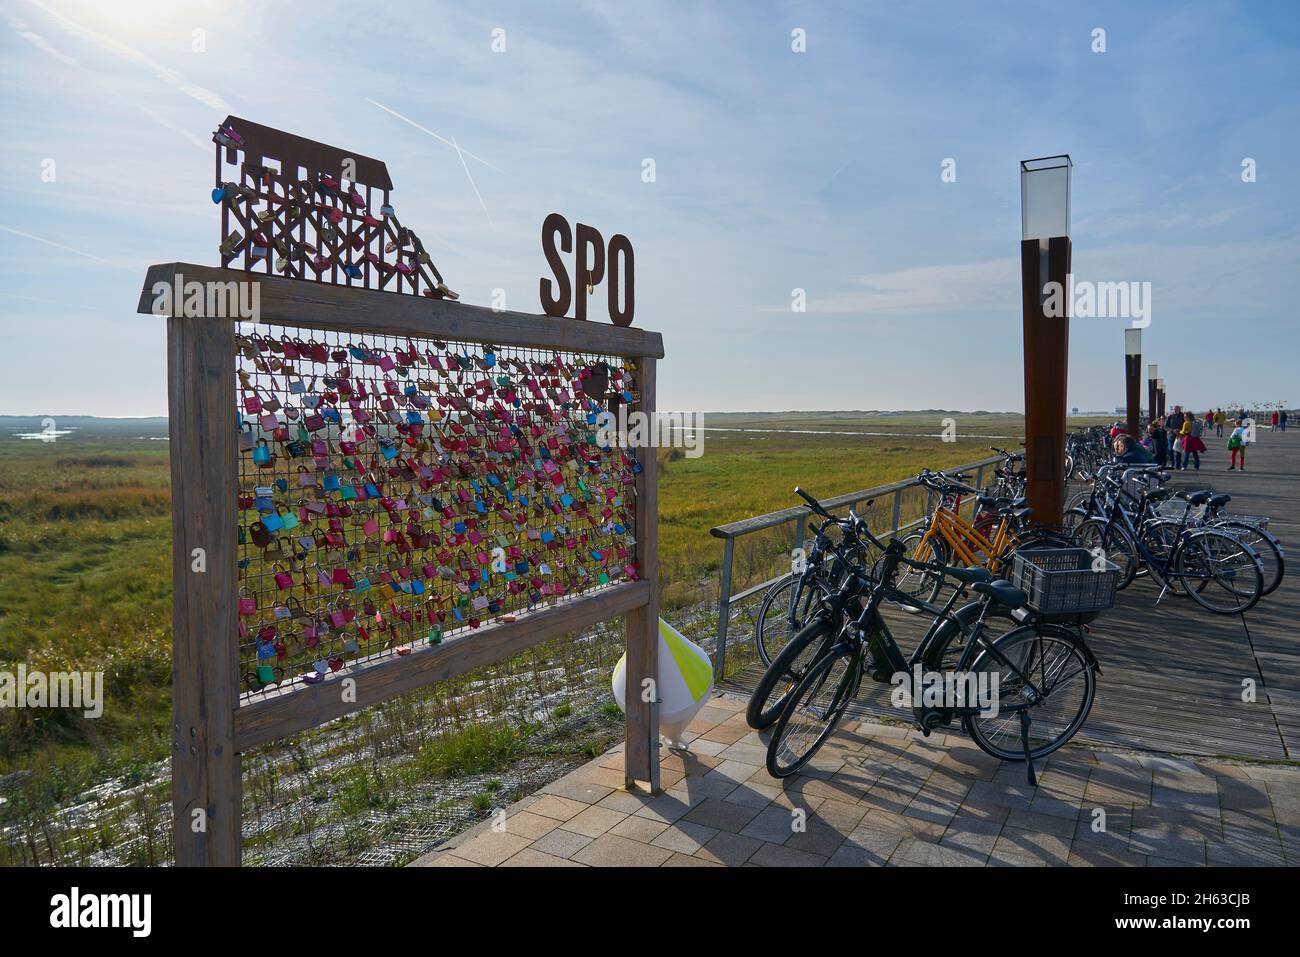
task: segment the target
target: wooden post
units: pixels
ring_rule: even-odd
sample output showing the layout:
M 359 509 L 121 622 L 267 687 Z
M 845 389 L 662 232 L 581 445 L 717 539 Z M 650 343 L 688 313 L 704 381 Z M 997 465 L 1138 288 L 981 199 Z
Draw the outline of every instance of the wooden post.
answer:
M 234 744 L 234 715 L 239 696 L 237 647 L 236 568 L 237 433 L 235 427 L 234 332 L 231 320 L 211 318 L 168 318 L 169 422 L 173 537 L 173 742 L 171 755 L 175 858 L 177 866 L 237 866 L 240 862 L 241 765 Z
M 640 782 L 646 782 L 652 794 L 659 791 L 659 733 L 656 703 L 660 697 L 657 684 L 658 670 L 658 596 L 656 587 L 652 587 L 647 604 L 628 613 L 625 619 L 626 682 L 625 761 L 625 785 L 630 790 L 637 789 Z M 641 410 L 648 418 L 646 441 L 633 452 L 643 467 L 636 484 L 636 561 L 642 578 L 654 585 L 657 581 L 657 473 L 656 450 L 650 437 L 657 435 L 656 411 L 656 359 L 640 356 L 636 361 Z M 655 702 L 643 700 L 643 682 L 647 677 L 653 680 Z
M 1068 236 L 1022 240 L 1022 305 L 1023 323 L 1027 476 L 1026 496 L 1033 510 L 1033 521 L 1058 525 L 1062 519 L 1065 492 L 1064 455 L 1068 361 L 1069 309 L 1068 295 L 1061 295 L 1062 315 L 1048 318 L 1044 311 L 1044 286 L 1049 281 L 1059 283 L 1059 289 L 1066 290 L 1071 256 L 1071 242 Z
M 1156 378 L 1148 378 L 1148 422 L 1154 422 L 1158 416 L 1157 405 Z

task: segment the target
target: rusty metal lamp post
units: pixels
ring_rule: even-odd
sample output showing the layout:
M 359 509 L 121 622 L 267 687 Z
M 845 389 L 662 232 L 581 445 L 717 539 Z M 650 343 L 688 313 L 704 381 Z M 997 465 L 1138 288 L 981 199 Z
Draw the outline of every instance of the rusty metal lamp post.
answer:
M 1158 367 L 1156 364 L 1148 364 L 1148 415 L 1149 421 L 1154 421 L 1158 418 L 1157 399 L 1157 389 Z
M 1126 360 L 1125 365 L 1126 407 L 1127 428 L 1129 435 L 1139 438 L 1140 410 L 1141 328 L 1129 328 L 1124 330 Z
M 1068 154 L 1020 162 L 1022 221 L 1021 259 L 1027 473 L 1026 494 L 1036 522 L 1058 524 L 1062 521 L 1065 489 L 1064 460 L 1069 326 L 1068 277 L 1071 259 L 1070 223 L 1071 161 Z
M 1163 418 L 1166 413 L 1166 394 L 1164 380 L 1163 378 L 1157 378 L 1157 393 L 1159 416 Z

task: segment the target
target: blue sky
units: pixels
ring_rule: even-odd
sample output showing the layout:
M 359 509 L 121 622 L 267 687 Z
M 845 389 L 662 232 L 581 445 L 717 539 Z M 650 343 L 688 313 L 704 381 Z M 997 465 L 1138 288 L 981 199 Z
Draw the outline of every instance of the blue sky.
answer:
M 1296 3 L 1014 3 L 628 4 L 384 4 L 142 0 L 0 0 L 3 114 L 0 160 L 0 321 L 5 337 L 0 413 L 146 415 L 166 412 L 163 326 L 133 310 L 147 264 L 175 260 L 215 263 L 219 220 L 210 200 L 213 128 L 228 112 L 386 160 L 396 185 L 393 201 L 465 302 L 488 303 L 498 287 L 512 310 L 539 312 L 540 222 L 551 211 L 630 237 L 636 248 L 637 324 L 664 333 L 660 407 L 690 410 L 923 408 L 1021 409 L 1018 160 L 1065 151 L 1073 154 L 1075 273 L 1081 279 L 1152 282 L 1152 322 L 1145 334 L 1146 361 L 1159 362 L 1173 401 L 1198 407 L 1234 400 L 1299 400 L 1300 278 L 1300 19 Z M 1070 405 L 1097 410 L 1122 401 L 1122 319 L 1075 319 L 1071 331 Z M 481 158 L 469 160 L 377 103 Z M 793 288 L 806 289 L 808 312 L 790 311 Z M 791 52 L 792 29 L 806 30 L 807 53 Z M 1242 183 L 1241 162 L 1256 160 L 1257 182 Z M 956 182 L 940 181 L 944 158 L 956 160 Z M 1106 53 L 1091 52 L 1096 27 L 1106 30 Z M 506 52 L 492 52 L 493 29 L 505 30 Z M 643 159 L 655 160 L 656 182 L 642 182 Z M 205 30 L 206 51 L 192 50 L 194 30 Z M 45 160 L 55 160 L 55 182 L 41 180 Z

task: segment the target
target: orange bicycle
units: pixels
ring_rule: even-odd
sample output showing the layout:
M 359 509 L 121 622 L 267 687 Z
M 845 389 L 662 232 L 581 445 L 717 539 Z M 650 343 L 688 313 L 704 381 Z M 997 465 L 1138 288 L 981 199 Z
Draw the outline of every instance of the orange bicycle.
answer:
M 918 483 L 936 494 L 936 506 L 921 527 L 902 539 L 906 554 L 922 568 L 906 566 L 897 583 L 897 590 L 920 601 L 935 602 L 945 583 L 944 573 L 933 569 L 946 566 L 981 567 L 996 576 L 1007 566 L 1013 551 L 1025 547 L 1071 547 L 1075 542 L 1067 535 L 1040 529 L 1026 529 L 1026 520 L 1032 511 L 1023 498 L 1000 498 L 982 494 L 956 476 L 924 469 L 918 476 Z M 991 524 L 978 528 L 959 514 L 961 498 L 976 495 L 976 513 L 997 516 Z

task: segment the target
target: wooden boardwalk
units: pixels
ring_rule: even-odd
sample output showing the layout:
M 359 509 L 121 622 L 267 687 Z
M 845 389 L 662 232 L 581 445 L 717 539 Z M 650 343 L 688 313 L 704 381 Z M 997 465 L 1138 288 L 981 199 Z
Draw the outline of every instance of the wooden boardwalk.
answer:
M 626 792 L 621 745 L 417 860 L 416 866 L 1131 866 L 1300 865 L 1300 764 L 1259 764 L 1259 759 L 1300 758 L 1300 637 L 1295 634 L 1300 592 L 1294 577 L 1241 621 L 1202 613 L 1187 600 L 1169 599 L 1154 609 L 1155 589 L 1142 579 L 1122 593 L 1117 609 L 1097 621 L 1092 643 L 1103 667 L 1099 696 L 1083 734 L 1039 765 L 1038 788 L 1027 787 L 1023 764 L 1003 764 L 982 753 L 960 733 L 930 735 L 870 719 L 883 713 L 907 721 L 879 699 L 878 685 L 858 703 L 866 721 L 845 721 L 802 773 L 777 781 L 765 769 L 766 738 L 745 725 L 743 681 L 731 680 L 688 727 L 689 751 L 661 750 L 661 795 Z M 1228 474 L 1218 454 L 1201 469 L 1201 482 L 1231 493 L 1236 512 L 1268 514 L 1282 542 L 1300 540 L 1300 436 L 1266 433 L 1251 451 L 1250 472 Z M 1258 682 L 1256 702 L 1241 701 L 1242 680 Z M 916 634 L 917 620 L 900 612 L 891 623 Z M 1197 478 L 1179 475 L 1179 485 L 1194 486 Z
M 1300 760 L 1300 568 L 1291 568 L 1281 586 L 1242 618 L 1212 615 L 1187 599 L 1169 595 L 1156 607 L 1157 589 L 1144 575 L 1119 594 L 1116 607 L 1094 623 L 1090 643 L 1102 667 L 1097 700 L 1079 739 L 1081 743 L 1178 754 Z M 1210 487 L 1233 496 L 1229 511 L 1270 516 L 1270 529 L 1286 546 L 1300 540 L 1300 434 L 1263 432 L 1249 451 L 1248 471 L 1227 472 L 1223 440 L 1210 441 L 1200 472 L 1176 472 L 1172 485 L 1188 489 Z M 860 716 L 909 719 L 909 715 L 891 707 L 886 686 L 866 682 L 855 709 Z M 930 621 L 895 610 L 885 616 L 905 650 L 917 640 Z M 719 690 L 747 695 L 760 672 L 753 667 L 730 677 Z M 1255 682 L 1255 701 L 1242 701 L 1245 680 Z

